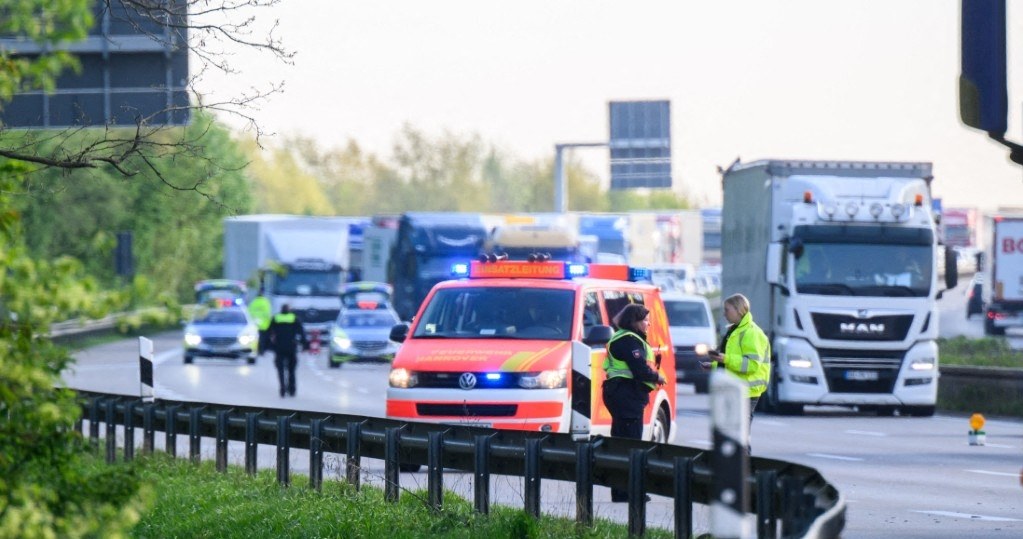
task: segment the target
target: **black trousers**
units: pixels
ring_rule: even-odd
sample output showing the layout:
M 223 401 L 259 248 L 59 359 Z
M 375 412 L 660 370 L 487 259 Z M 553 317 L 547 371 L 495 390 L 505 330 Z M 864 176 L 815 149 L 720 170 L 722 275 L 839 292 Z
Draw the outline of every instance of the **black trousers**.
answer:
M 287 353 L 276 352 L 274 363 L 277 370 L 280 390 L 280 395 L 283 396 L 287 393 L 294 396 L 296 392 L 296 379 L 297 355 L 295 352 Z
M 611 432 L 611 437 L 618 437 L 636 439 L 641 439 L 643 428 L 643 418 L 620 418 L 612 415 Z M 613 502 L 623 502 L 628 500 L 628 495 L 627 490 L 611 488 L 611 498 Z

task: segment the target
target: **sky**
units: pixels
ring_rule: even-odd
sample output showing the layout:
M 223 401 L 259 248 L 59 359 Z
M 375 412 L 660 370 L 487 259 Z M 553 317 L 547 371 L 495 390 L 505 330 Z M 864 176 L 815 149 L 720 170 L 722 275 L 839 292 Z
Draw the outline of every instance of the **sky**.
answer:
M 704 206 L 721 204 L 719 166 L 770 158 L 785 159 L 924 161 L 934 164 L 932 192 L 947 207 L 1023 207 L 1023 168 L 1008 162 L 1006 149 L 960 123 L 958 114 L 959 0 L 761 0 L 739 1 L 642 0 L 620 1 L 570 0 L 465 1 L 445 0 L 284 0 L 272 10 L 260 10 L 257 21 L 265 26 L 278 18 L 283 45 L 297 53 L 291 66 L 240 49 L 231 63 L 242 73 L 228 77 L 207 75 L 202 84 L 209 94 L 224 96 L 283 80 L 285 89 L 252 113 L 265 131 L 312 136 L 322 148 L 339 147 L 354 139 L 369 152 L 388 157 L 395 137 L 405 123 L 432 135 L 477 135 L 519 159 L 552 158 L 556 143 L 607 141 L 609 100 L 670 100 L 672 117 L 672 163 L 675 188 Z M 1023 54 L 1023 8 L 1009 1 L 1010 140 L 1023 141 Z M 606 149 L 576 149 L 573 154 L 606 181 L 609 174 Z

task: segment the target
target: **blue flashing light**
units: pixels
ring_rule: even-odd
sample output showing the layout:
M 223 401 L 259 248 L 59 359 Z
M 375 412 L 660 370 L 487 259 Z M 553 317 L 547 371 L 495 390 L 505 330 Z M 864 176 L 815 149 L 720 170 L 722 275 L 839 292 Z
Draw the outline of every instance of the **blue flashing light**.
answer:
M 486 379 L 491 381 L 495 381 L 500 380 L 502 376 L 501 373 L 487 373 L 485 376 Z
M 650 269 L 646 268 L 638 267 L 633 267 L 629 266 L 629 280 L 633 282 L 651 281 L 652 277 L 652 273 Z
M 463 262 L 453 264 L 451 269 L 451 273 L 453 277 L 469 277 L 469 263 Z
M 588 265 L 579 263 L 570 263 L 566 265 L 566 273 L 568 278 L 585 277 L 589 274 L 589 269 Z

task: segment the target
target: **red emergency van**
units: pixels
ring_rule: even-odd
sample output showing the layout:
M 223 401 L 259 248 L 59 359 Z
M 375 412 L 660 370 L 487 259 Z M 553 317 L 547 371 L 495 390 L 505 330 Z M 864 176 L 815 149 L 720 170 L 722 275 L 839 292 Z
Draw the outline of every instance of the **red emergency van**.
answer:
M 641 270 L 622 265 L 569 263 L 550 261 L 475 261 L 454 266 L 453 273 L 458 278 L 437 284 L 423 302 L 412 323 L 395 326 L 390 337 L 402 344 L 393 361 L 387 394 L 386 416 L 393 419 L 548 432 L 568 432 L 580 436 L 610 433 L 611 418 L 601 398 L 607 342 L 612 335 L 611 320 L 627 303 L 641 303 L 651 311 L 648 340 L 655 351 L 657 367 L 668 383 L 651 392 L 644 419 L 644 439 L 668 443 L 675 437 L 676 383 L 675 359 L 665 309 L 657 287 L 633 281 L 645 277 Z

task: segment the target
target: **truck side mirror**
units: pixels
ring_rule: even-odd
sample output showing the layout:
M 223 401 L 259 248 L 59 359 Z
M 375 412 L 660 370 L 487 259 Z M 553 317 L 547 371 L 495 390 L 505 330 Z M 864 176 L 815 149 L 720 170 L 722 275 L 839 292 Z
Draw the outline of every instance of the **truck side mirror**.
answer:
M 611 340 L 613 334 L 613 330 L 610 326 L 602 325 L 597 325 L 591 327 L 587 330 L 583 340 L 584 344 L 592 346 L 599 345 L 604 345 Z
M 955 250 L 950 248 L 945 248 L 945 258 L 944 262 L 945 266 L 945 281 L 946 289 L 954 289 L 958 283 L 958 273 L 957 254 Z
M 772 243 L 768 245 L 767 260 L 765 270 L 765 281 L 771 285 L 779 287 L 784 295 L 789 295 L 782 270 L 784 258 L 787 252 L 784 244 L 780 243 Z M 789 243 L 788 252 L 793 252 L 794 243 L 798 242 L 798 248 L 800 255 L 802 252 L 802 242 L 796 238 Z
M 407 338 L 409 330 L 409 324 L 405 323 L 399 323 L 392 327 L 388 338 L 392 341 L 401 343 L 405 341 Z

